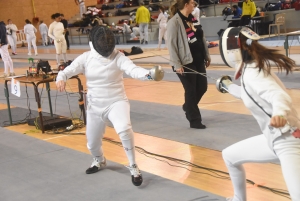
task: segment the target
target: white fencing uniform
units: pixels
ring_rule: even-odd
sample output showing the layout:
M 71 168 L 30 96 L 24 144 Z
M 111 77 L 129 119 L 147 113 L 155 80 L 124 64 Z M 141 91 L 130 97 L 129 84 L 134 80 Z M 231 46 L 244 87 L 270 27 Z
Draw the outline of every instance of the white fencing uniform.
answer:
M 114 128 L 121 138 L 124 148 L 130 146 L 130 149 L 134 149 L 132 128 L 130 118 L 130 108 L 123 82 L 123 72 L 132 77 L 138 79 L 147 80 L 146 76 L 150 71 L 137 66 L 128 58 L 122 53 L 115 49 L 109 57 L 105 58 L 95 51 L 90 41 L 91 51 L 85 52 L 74 60 L 70 66 L 62 71 L 60 71 L 57 77 L 57 81 L 64 80 L 64 81 L 73 76 L 82 73 L 86 76 L 87 96 L 88 103 L 87 108 L 87 123 L 86 128 L 87 146 L 93 156 L 101 161 L 103 160 L 102 144 L 102 140 L 105 130 L 106 123 L 109 121 L 113 124 Z M 129 139 L 122 139 L 124 131 L 129 131 L 132 135 L 129 144 L 124 146 L 124 141 Z M 135 164 L 134 151 L 127 156 L 131 164 Z M 126 155 L 130 152 L 126 151 Z
M 32 24 L 26 24 L 24 27 L 24 33 L 26 34 L 26 38 L 28 45 L 28 55 L 31 55 L 31 43 L 35 51 L 36 56 L 37 54 L 36 37 L 35 32 L 36 34 L 37 30 Z
M 246 106 L 251 112 L 257 121 L 261 129 L 263 134 L 244 140 L 234 144 L 223 150 L 222 154 L 230 174 L 234 189 L 234 194 L 233 201 L 246 201 L 246 178 L 243 163 L 265 163 L 275 161 L 280 161 L 281 166 L 284 178 L 288 188 L 292 201 L 300 201 L 300 139 L 296 138 L 289 132 L 282 134 L 280 129 L 270 127 L 270 117 L 264 113 L 262 109 L 257 106 L 247 94 L 243 87 L 231 83 L 228 88 L 230 94 L 241 98 Z M 291 98 L 287 93 L 283 84 L 275 74 L 268 75 L 262 69 L 260 72 L 255 63 L 248 64 L 241 81 L 244 82 L 247 91 L 253 98 L 265 111 L 273 116 L 284 116 L 292 127 L 300 128 L 300 121 L 296 111 L 292 104 Z
M 14 72 L 13 67 L 13 62 L 9 54 L 8 47 L 8 45 L 2 45 L 0 48 L 0 54 L 4 63 L 4 74 L 9 75 L 9 72 L 12 73 Z
M 39 30 L 42 37 L 43 45 L 48 45 L 48 28 L 46 24 L 45 23 L 41 23 L 39 26 Z
M 158 17 L 157 21 L 159 24 L 159 32 L 158 41 L 159 39 L 158 48 L 162 47 L 161 46 L 162 40 L 163 37 L 165 41 L 165 44 L 167 44 L 167 31 L 166 33 L 167 28 L 168 14 L 166 12 L 164 13 L 161 12 Z
M 54 44 L 56 49 L 56 54 L 57 65 L 61 64 L 60 63 L 59 58 L 59 56 L 62 52 L 64 57 L 64 62 L 67 62 L 66 55 L 67 46 L 64 34 L 64 27 L 62 23 L 54 21 L 50 24 L 48 32 L 48 36 L 54 40 Z
M 9 24 L 6 26 L 6 30 L 7 29 L 9 33 L 7 35 L 8 42 L 11 47 L 13 53 L 16 53 L 17 41 L 17 37 L 16 33 L 18 30 L 15 24 Z
M 84 0 L 78 0 L 79 7 L 81 19 L 83 16 L 83 15 L 86 11 Z

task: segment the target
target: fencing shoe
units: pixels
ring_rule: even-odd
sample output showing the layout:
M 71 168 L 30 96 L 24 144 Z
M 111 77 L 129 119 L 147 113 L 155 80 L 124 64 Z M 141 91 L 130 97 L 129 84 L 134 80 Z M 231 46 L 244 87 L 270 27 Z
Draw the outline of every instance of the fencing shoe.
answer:
M 101 162 L 96 158 L 93 159 L 93 162 L 91 166 L 86 170 L 86 174 L 92 174 L 98 172 L 98 171 L 106 166 L 106 159 L 104 156 L 104 160 Z
M 138 186 L 140 186 L 142 184 L 143 180 L 142 175 L 139 169 L 136 164 L 131 165 L 133 166 L 125 166 L 130 170 L 131 174 L 132 180 L 133 185 Z

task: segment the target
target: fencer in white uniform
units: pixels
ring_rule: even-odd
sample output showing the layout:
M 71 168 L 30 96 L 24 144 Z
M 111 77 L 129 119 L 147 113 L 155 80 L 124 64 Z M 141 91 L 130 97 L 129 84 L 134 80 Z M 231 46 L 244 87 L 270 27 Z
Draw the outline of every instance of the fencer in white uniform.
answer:
M 0 75 L 0 77 L 4 78 L 8 76 L 13 76 L 15 75 L 13 67 L 13 62 L 9 54 L 8 49 L 8 45 L 6 28 L 5 23 L 2 21 L 0 21 L 0 54 L 4 63 L 4 71 L 3 75 Z
M 197 21 L 197 22 L 193 24 L 195 25 L 200 25 L 200 9 L 198 7 L 198 3 L 196 2 L 194 2 L 194 9 L 192 13 L 191 13 Z
M 86 11 L 84 0 L 75 0 L 76 5 L 79 5 L 80 15 L 82 19 L 83 15 Z
M 48 29 L 47 25 L 43 22 L 43 20 L 40 21 L 39 30 L 42 37 L 43 46 L 49 45 L 48 44 Z
M 159 9 L 160 13 L 157 19 L 158 24 L 159 22 L 159 27 L 158 44 L 158 50 L 160 50 L 162 41 L 162 38 L 164 38 L 165 42 L 166 45 L 167 43 L 167 25 L 168 17 L 169 17 L 167 13 L 166 13 L 164 8 L 163 6 L 159 6 Z
M 87 174 L 95 173 L 106 166 L 106 160 L 103 153 L 102 146 L 102 139 L 105 132 L 106 123 L 111 122 L 114 128 L 119 135 L 128 159 L 130 163 L 128 167 L 132 176 L 132 183 L 137 186 L 141 185 L 142 181 L 142 175 L 136 163 L 135 158 L 134 135 L 130 119 L 130 107 L 128 99 L 126 95 L 123 80 L 123 72 L 134 78 L 144 80 L 152 80 L 149 76 L 149 70 L 137 66 L 127 57 L 122 53 L 115 49 L 115 38 L 113 33 L 105 26 L 94 26 L 90 33 L 90 51 L 84 53 L 75 59 L 72 64 L 58 73 L 56 84 L 59 91 L 65 90 L 65 83 L 70 77 L 82 73 L 86 76 L 86 85 L 88 90 L 87 95 L 88 104 L 87 107 L 87 123 L 86 128 L 87 146 L 91 153 L 94 159 L 93 163 L 86 171 Z
M 54 44 L 56 49 L 56 58 L 57 66 L 61 65 L 60 64 L 60 54 L 63 54 L 63 58 L 64 62 L 67 62 L 67 55 L 66 57 L 67 46 L 64 34 L 65 34 L 65 30 L 63 25 L 64 24 L 60 22 L 61 20 L 61 15 L 60 13 L 56 13 L 51 16 L 51 17 L 54 21 L 50 24 L 48 32 L 48 36 L 54 40 Z
M 17 43 L 17 37 L 16 33 L 18 30 L 16 25 L 12 23 L 12 20 L 10 19 L 8 19 L 8 23 L 6 27 L 7 31 L 7 36 L 8 42 L 11 47 L 12 51 L 12 54 L 14 55 L 18 54 L 16 53 Z
M 300 201 L 300 130 L 300 120 L 285 87 L 278 77 L 272 72 L 269 61 L 273 62 L 277 65 L 279 70 L 292 71 L 295 62 L 289 58 L 273 50 L 264 47 L 257 42 L 260 37 L 254 32 L 248 28 L 244 27 L 230 28 L 225 30 L 220 40 L 221 52 L 224 62 L 228 65 L 236 68 L 235 79 L 241 78 L 241 86 L 232 83 L 229 79 L 225 79 L 221 82 L 222 86 L 231 94 L 238 98 L 242 99 L 245 105 L 256 119 L 263 134 L 241 141 L 230 146 L 222 151 L 223 157 L 227 167 L 233 184 L 234 192 L 234 197 L 226 199 L 232 201 L 246 201 L 246 180 L 245 171 L 243 167 L 243 163 L 264 163 L 276 161 L 280 162 L 283 175 L 292 201 Z
M 31 23 L 31 22 L 27 19 L 25 20 L 26 24 L 24 27 L 24 33 L 26 34 L 26 38 L 28 45 L 28 55 L 32 55 L 31 50 L 31 45 L 33 46 L 35 53 L 36 57 L 38 55 L 36 43 L 36 37 L 35 32 L 36 34 L 37 30 Z

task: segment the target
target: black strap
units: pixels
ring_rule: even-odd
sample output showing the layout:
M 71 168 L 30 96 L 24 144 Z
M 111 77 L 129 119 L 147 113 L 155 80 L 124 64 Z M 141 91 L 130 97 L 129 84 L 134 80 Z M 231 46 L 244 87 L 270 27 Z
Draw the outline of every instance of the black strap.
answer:
M 242 82 L 243 87 L 245 91 L 251 100 L 262 110 L 263 110 L 263 112 L 271 118 L 272 116 L 264 110 L 265 109 L 261 107 L 253 98 L 248 92 L 245 87 L 244 80 L 244 73 L 246 69 L 247 65 L 248 64 L 246 64 L 243 70 L 242 77 L 243 81 Z

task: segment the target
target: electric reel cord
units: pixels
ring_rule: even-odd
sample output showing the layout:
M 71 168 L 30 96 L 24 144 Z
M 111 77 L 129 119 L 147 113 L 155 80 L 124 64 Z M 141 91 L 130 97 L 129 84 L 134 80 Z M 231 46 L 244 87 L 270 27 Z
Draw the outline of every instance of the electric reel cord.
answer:
M 205 174 L 216 178 L 230 180 L 229 173 L 222 171 L 210 168 L 205 168 L 207 167 L 197 165 L 187 161 L 166 156 L 149 152 L 142 148 L 138 146 L 135 146 L 136 150 L 141 154 L 145 155 L 147 157 L 152 158 L 159 161 L 164 162 L 171 166 L 185 169 L 192 172 L 201 174 Z M 272 188 L 265 186 L 257 184 L 251 180 L 247 179 L 246 180 L 247 183 L 258 187 L 264 190 L 266 190 L 270 191 L 275 194 L 286 198 L 289 198 L 289 193 L 285 190 L 274 188 Z M 155 158 L 158 157 L 166 159 L 179 164 L 191 167 L 196 168 L 202 169 L 211 172 L 209 173 L 200 172 L 192 170 L 191 170 L 186 167 L 171 164 L 167 161 L 161 159 Z M 121 147 L 123 147 L 121 142 L 118 142 L 104 137 L 103 140 Z M 227 175 L 223 176 L 219 174 Z

